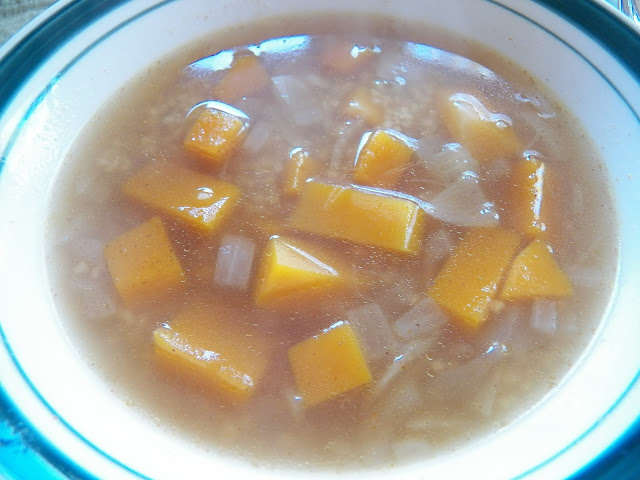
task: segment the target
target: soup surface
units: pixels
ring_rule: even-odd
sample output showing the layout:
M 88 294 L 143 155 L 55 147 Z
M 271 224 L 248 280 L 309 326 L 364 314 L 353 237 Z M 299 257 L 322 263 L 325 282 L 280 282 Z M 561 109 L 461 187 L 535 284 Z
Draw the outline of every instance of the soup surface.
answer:
M 354 25 L 330 17 L 311 20 L 281 20 L 214 37 L 175 54 L 136 79 L 82 131 L 59 176 L 50 222 L 53 289 L 60 309 L 84 356 L 130 404 L 156 419 L 162 428 L 215 448 L 260 461 L 345 468 L 390 465 L 435 455 L 505 426 L 555 387 L 593 336 L 605 308 L 615 273 L 616 227 L 605 171 L 576 121 L 523 71 L 477 46 L 436 31 L 372 18 Z

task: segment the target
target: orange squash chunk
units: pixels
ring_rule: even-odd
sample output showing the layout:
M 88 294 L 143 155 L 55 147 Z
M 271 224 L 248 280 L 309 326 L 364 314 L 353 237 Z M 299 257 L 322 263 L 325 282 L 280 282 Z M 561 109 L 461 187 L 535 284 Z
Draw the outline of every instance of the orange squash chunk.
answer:
M 475 159 L 480 162 L 487 162 L 499 158 L 509 158 L 520 154 L 523 148 L 512 126 L 509 118 L 503 115 L 493 113 L 478 99 L 472 95 L 463 93 L 456 93 L 446 98 L 442 105 L 442 117 L 446 126 L 454 140 L 467 148 Z
M 170 368 L 179 375 L 186 375 L 204 385 L 213 387 L 217 390 L 226 393 L 230 399 L 242 401 L 248 399 L 255 391 L 269 363 L 272 349 L 270 342 L 256 332 L 240 327 L 229 312 L 202 304 L 194 304 L 183 311 L 169 323 L 158 328 L 153 333 L 154 348 L 156 355 L 163 365 Z
M 251 53 L 245 53 L 235 57 L 229 69 L 214 89 L 214 98 L 218 99 L 224 102 L 234 102 L 243 97 L 251 96 L 259 93 L 270 84 L 271 77 L 263 66 L 258 57 Z
M 184 280 L 184 273 L 179 261 L 175 254 L 163 224 L 159 217 L 155 217 L 121 235 L 111 240 L 104 248 L 105 259 L 114 284 L 119 294 L 127 304 L 133 304 L 162 297 L 179 288 Z
M 347 103 L 343 111 L 344 115 L 349 118 L 359 118 L 369 125 L 380 125 L 384 120 L 384 111 L 382 107 L 374 98 L 370 90 L 363 87 L 357 87 L 350 95 L 347 99 Z
M 393 188 L 403 174 L 404 169 L 409 162 L 414 150 L 402 139 L 384 130 L 379 130 L 372 133 L 358 153 L 353 178 L 355 183 L 363 185 L 374 186 L 389 189 Z
M 479 228 L 470 230 L 456 246 L 437 275 L 433 284 L 427 293 L 448 313 L 460 324 L 474 328 L 478 327 L 485 322 L 489 315 L 491 303 L 497 294 L 498 287 L 512 260 L 520 243 L 520 238 L 516 233 L 502 228 Z
M 321 61 L 322 65 L 336 72 L 343 74 L 354 74 L 366 67 L 375 57 L 379 50 L 377 47 L 370 47 L 355 45 L 350 42 L 339 40 L 335 40 L 326 44 L 321 54 Z
M 287 309 L 302 304 L 309 304 L 321 299 L 323 296 L 347 287 L 349 283 L 347 276 L 341 267 L 337 267 L 329 254 L 316 248 L 311 248 L 302 242 L 276 236 L 269 240 L 262 257 L 255 297 L 256 305 L 268 308 L 283 308 Z
M 285 167 L 284 173 L 283 190 L 283 194 L 287 197 L 294 197 L 299 195 L 303 185 L 309 178 L 317 172 L 318 166 L 314 159 L 310 157 L 309 153 L 301 148 L 296 148 L 291 152 L 289 161 Z
M 124 183 L 122 189 L 125 194 L 159 211 L 184 222 L 190 226 L 206 233 L 212 232 L 220 226 L 230 214 L 240 197 L 240 192 L 234 185 L 181 167 L 170 165 L 158 167 L 151 165 L 140 170 Z
M 546 198 L 548 173 L 545 163 L 535 157 L 531 156 L 517 162 L 511 176 L 512 187 L 511 192 L 511 197 L 508 201 L 508 208 L 512 213 L 513 227 L 518 231 L 531 236 L 538 236 L 547 230 L 546 215 Z
M 417 254 L 423 236 L 426 214 L 417 204 L 407 199 L 395 197 L 376 192 L 313 181 L 309 181 L 304 184 L 299 201 L 290 219 L 289 225 L 297 230 L 325 236 L 330 238 L 341 239 L 403 253 Z
M 370 382 L 372 378 L 360 345 L 356 336 L 349 324 L 342 322 L 338 322 L 318 335 L 298 343 L 289 349 L 288 356 L 298 389 L 301 393 L 303 404 L 308 408 L 334 398 Z
M 505 300 L 511 300 L 552 297 L 564 297 L 573 295 L 573 290 L 570 280 L 557 264 L 553 256 L 550 246 L 541 240 L 534 240 L 517 255 L 512 264 L 501 291 L 501 298 Z
M 221 110 L 213 109 L 205 109 L 200 115 L 186 134 L 183 144 L 186 150 L 196 155 L 209 165 L 218 166 L 222 164 L 228 159 L 240 142 L 246 130 L 246 119 Z

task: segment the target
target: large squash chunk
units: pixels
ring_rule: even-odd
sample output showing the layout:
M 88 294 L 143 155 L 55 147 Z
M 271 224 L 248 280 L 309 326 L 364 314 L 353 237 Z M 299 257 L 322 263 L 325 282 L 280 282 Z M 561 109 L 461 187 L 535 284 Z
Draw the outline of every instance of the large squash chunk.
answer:
M 318 335 L 303 341 L 290 348 L 288 354 L 290 363 L 298 389 L 301 395 L 305 406 L 310 407 L 334 398 L 353 389 L 371 382 L 372 378 L 357 338 L 349 324 L 342 322 L 338 322 Z
M 557 264 L 553 256 L 550 246 L 541 240 L 534 240 L 518 254 L 514 260 L 504 283 L 501 293 L 501 299 L 508 300 L 554 297 L 564 297 L 573 295 L 573 290 L 570 280 Z
M 274 236 L 269 241 L 263 253 L 255 296 L 256 305 L 268 308 L 290 308 L 302 304 L 309 304 L 321 299 L 326 295 L 344 288 L 349 284 L 346 273 L 332 260 L 329 254 L 316 248 L 311 248 L 300 241 Z
M 363 185 L 374 186 L 389 189 L 393 188 L 403 174 L 404 169 L 409 162 L 413 153 L 411 146 L 403 139 L 387 131 L 379 130 L 370 134 L 357 156 L 353 178 L 355 183 Z
M 547 180 L 548 174 L 546 164 L 532 155 L 517 162 L 513 170 L 510 180 L 512 185 L 510 198 L 507 199 L 507 211 L 511 211 L 513 227 L 518 231 L 531 236 L 538 236 L 547 230 L 546 216 L 548 200 L 547 196 L 548 184 Z
M 299 201 L 290 219 L 290 226 L 298 230 L 404 253 L 417 254 L 422 236 L 427 215 L 417 204 L 407 199 L 391 196 L 371 190 L 336 185 L 314 181 L 309 181 L 304 184 Z
M 475 328 L 485 322 L 489 315 L 491 303 L 496 296 L 498 287 L 515 254 L 520 242 L 519 236 L 514 232 L 501 228 L 477 228 L 469 231 L 457 245 L 437 275 L 435 280 L 428 293 L 446 312 L 463 325 Z
M 246 400 L 254 393 L 269 363 L 272 349 L 270 341 L 256 332 L 240 327 L 229 312 L 204 304 L 197 303 L 188 307 L 170 322 L 156 329 L 153 333 L 153 340 L 156 355 L 163 365 L 179 375 L 187 376 L 201 384 L 226 393 L 231 400 Z
M 184 222 L 190 226 L 206 233 L 212 232 L 219 227 L 230 214 L 240 197 L 240 192 L 234 185 L 175 165 L 157 166 L 151 165 L 140 170 L 124 183 L 122 189 L 125 194 L 139 201 L 152 208 Z
M 119 294 L 127 304 L 134 304 L 162 297 L 179 288 L 184 280 L 184 272 L 175 254 L 163 224 L 159 217 L 155 217 L 116 238 L 112 239 L 104 248 L 105 259 L 114 284 Z
M 468 149 L 476 160 L 480 162 L 487 162 L 499 158 L 509 158 L 520 154 L 523 148 L 512 126 L 509 118 L 503 115 L 492 113 L 479 99 L 472 95 L 464 93 L 456 93 L 447 97 L 442 103 L 442 116 L 445 124 L 454 140 Z
M 183 144 L 186 150 L 195 154 L 207 164 L 214 166 L 222 165 L 230 156 L 243 138 L 247 125 L 246 118 L 222 110 L 207 108 L 202 111 L 185 136 Z
M 243 97 L 254 95 L 259 93 L 271 83 L 271 77 L 263 66 L 258 57 L 251 53 L 246 52 L 239 55 L 236 55 L 231 66 L 214 89 L 214 98 L 226 102 L 234 102 Z

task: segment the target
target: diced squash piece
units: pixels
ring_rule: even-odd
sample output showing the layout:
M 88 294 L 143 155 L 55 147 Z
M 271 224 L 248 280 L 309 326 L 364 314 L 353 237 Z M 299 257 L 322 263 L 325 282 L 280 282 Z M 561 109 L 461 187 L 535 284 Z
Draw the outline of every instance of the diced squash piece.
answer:
M 372 126 L 381 124 L 384 120 L 384 111 L 382 107 L 373 96 L 370 90 L 364 87 L 358 87 L 348 96 L 343 112 L 347 118 L 360 118 L 367 124 Z
M 290 153 L 290 157 L 284 171 L 283 194 L 287 197 L 294 197 L 300 194 L 303 184 L 318 171 L 318 166 L 315 160 L 311 157 L 307 151 L 301 148 L 296 148 Z
M 251 96 L 261 92 L 271 82 L 271 78 L 258 57 L 251 53 L 246 52 L 235 57 L 231 66 L 227 71 L 219 83 L 214 87 L 214 98 L 226 102 L 234 102 L 243 97 Z
M 371 47 L 355 45 L 351 42 L 340 40 L 334 40 L 327 43 L 324 47 L 321 54 L 321 61 L 322 65 L 336 72 L 343 74 L 352 74 L 356 73 L 368 65 L 381 50 L 377 47 Z
M 219 166 L 227 160 L 240 142 L 246 130 L 246 119 L 221 110 L 207 108 L 201 113 L 185 136 L 183 144 L 186 150 L 197 155 L 208 165 Z
M 184 280 L 184 273 L 179 261 L 174 252 L 163 223 L 159 217 L 154 217 L 144 223 L 113 239 L 104 247 L 104 254 L 108 268 L 117 291 L 127 304 L 134 304 L 162 297 L 179 288 Z
M 299 201 L 290 219 L 289 225 L 296 230 L 322 235 L 331 238 L 347 240 L 362 244 L 404 253 L 416 254 L 423 236 L 426 219 L 426 214 L 417 204 L 409 200 L 355 187 L 340 186 L 314 181 L 309 181 L 304 184 Z
M 339 322 L 318 335 L 303 341 L 290 348 L 288 354 L 291 367 L 304 405 L 310 407 L 322 403 L 370 382 L 372 378 L 357 338 L 349 323 Z
M 523 148 L 511 124 L 511 120 L 505 115 L 492 113 L 479 99 L 472 95 L 463 93 L 455 93 L 444 100 L 442 107 L 442 114 L 444 122 L 454 140 L 467 148 L 475 159 L 480 162 L 487 162 L 499 158 L 508 158 L 516 156 L 522 152 Z
M 532 236 L 538 236 L 547 230 L 546 216 L 547 186 L 548 171 L 544 162 L 532 156 L 528 156 L 517 162 L 513 169 L 510 179 L 512 186 L 510 190 L 511 194 L 507 200 L 508 210 L 512 216 L 513 228 L 520 232 Z
M 534 240 L 517 255 L 512 264 L 501 291 L 501 298 L 505 300 L 527 299 L 531 298 L 564 297 L 573 295 L 573 290 L 570 280 L 557 264 L 553 256 L 550 246 L 541 240 Z
M 324 296 L 343 289 L 348 286 L 347 274 L 335 262 L 328 253 L 295 240 L 274 236 L 269 241 L 264 251 L 261 262 L 255 296 L 256 304 L 266 308 L 290 308 L 300 304 L 309 304 L 319 300 Z
M 177 219 L 203 232 L 208 233 L 218 228 L 230 214 L 240 197 L 240 192 L 234 185 L 175 165 L 157 166 L 151 165 L 140 170 L 122 185 L 122 189 L 125 194 L 143 203 L 148 206 Z
M 358 153 L 353 178 L 355 183 L 363 185 L 374 186 L 389 189 L 393 188 L 403 174 L 404 169 L 409 162 L 413 153 L 412 147 L 403 139 L 387 131 L 379 130 L 370 134 L 367 140 Z
M 203 304 L 197 303 L 188 307 L 167 324 L 156 329 L 153 333 L 153 338 L 155 353 L 164 366 L 170 368 L 177 374 L 187 376 L 203 385 L 214 387 L 217 390 L 226 393 L 231 400 L 245 401 L 254 393 L 270 361 L 272 347 L 270 340 L 253 331 L 240 327 L 232 317 L 230 312 Z
M 520 235 L 502 228 L 477 228 L 469 231 L 457 245 L 438 273 L 433 284 L 429 289 L 428 293 L 439 305 L 444 310 L 462 325 L 475 328 L 484 323 L 488 317 L 491 303 L 497 294 L 498 287 L 512 260 L 520 243 Z

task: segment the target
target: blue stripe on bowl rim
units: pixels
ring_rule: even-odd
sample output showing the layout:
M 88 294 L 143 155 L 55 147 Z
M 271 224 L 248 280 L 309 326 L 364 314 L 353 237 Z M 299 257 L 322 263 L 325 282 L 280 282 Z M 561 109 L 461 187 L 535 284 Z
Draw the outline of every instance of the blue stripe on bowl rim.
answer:
M 87 0 L 74 0 L 33 26 L 24 36 L 0 61 L 0 114 L 8 107 L 15 95 L 35 71 L 65 43 L 84 28 L 126 3 L 128 0 L 105 0 L 98 2 Z M 67 456 L 37 430 L 7 395 L 0 381 L 0 448 L 12 447 L 15 454 L 24 457 L 13 466 L 20 471 L 7 472 L 0 467 L 0 474 L 12 474 L 19 478 L 54 478 L 91 479 L 95 478 L 90 472 Z M 596 41 L 625 67 L 640 84 L 640 31 L 629 22 L 625 22 L 598 0 L 577 3 L 564 0 L 533 0 L 573 25 Z M 611 478 L 628 479 L 640 477 L 640 417 L 613 444 L 574 475 L 574 480 Z M 60 72 L 37 97 L 25 114 L 4 152 L 0 152 L 0 175 L 6 157 L 26 120 L 60 77 L 100 42 L 142 16 L 175 0 L 164 0 L 117 25 L 85 49 Z M 27 377 L 6 338 L 0 322 L 0 338 L 17 370 L 34 394 L 51 413 L 60 419 L 67 428 L 93 450 L 140 479 L 148 479 L 144 475 L 119 462 L 85 438 L 55 412 Z M 586 62 L 611 86 L 640 123 L 640 115 L 611 81 L 579 52 L 557 35 L 523 14 L 495 0 L 484 0 L 498 7 L 504 9 L 543 30 L 569 48 Z M 546 465 L 581 441 L 609 415 L 640 380 L 640 370 L 615 404 L 584 433 L 561 451 L 517 477 L 523 478 Z

